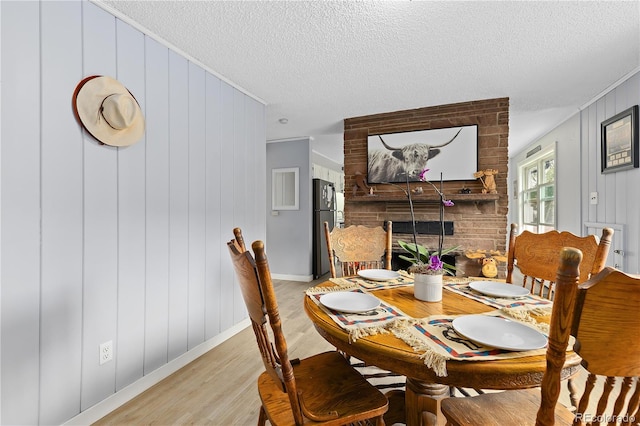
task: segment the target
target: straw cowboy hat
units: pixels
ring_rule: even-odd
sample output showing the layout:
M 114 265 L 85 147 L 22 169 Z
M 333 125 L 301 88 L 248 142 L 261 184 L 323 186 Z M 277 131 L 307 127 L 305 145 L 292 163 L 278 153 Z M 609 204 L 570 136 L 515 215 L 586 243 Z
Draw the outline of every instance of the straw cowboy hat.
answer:
M 131 145 L 139 141 L 144 132 L 145 124 L 143 115 L 138 103 L 131 93 L 119 82 L 111 77 L 103 76 L 92 76 L 81 81 L 76 88 L 73 98 L 73 104 L 76 115 L 82 125 L 93 137 L 104 144 L 121 147 Z

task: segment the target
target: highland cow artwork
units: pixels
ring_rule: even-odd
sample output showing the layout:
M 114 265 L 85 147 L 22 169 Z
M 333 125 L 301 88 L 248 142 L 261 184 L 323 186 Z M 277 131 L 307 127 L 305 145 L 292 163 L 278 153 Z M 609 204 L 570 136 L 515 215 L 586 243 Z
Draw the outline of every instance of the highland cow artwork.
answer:
M 476 125 L 458 127 L 407 132 L 372 135 L 368 136 L 368 156 L 367 179 L 369 183 L 396 183 L 405 182 L 408 174 L 410 182 L 419 181 L 419 176 L 422 170 L 429 168 L 427 178 L 431 180 L 440 179 L 440 172 L 444 181 L 463 180 L 474 180 L 474 174 L 477 170 L 478 142 Z

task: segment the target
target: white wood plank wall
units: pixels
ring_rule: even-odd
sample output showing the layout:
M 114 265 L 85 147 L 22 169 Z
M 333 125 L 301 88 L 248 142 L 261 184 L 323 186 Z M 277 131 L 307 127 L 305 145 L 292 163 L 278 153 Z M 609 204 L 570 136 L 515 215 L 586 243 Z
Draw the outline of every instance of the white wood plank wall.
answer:
M 613 236 L 617 246 L 611 248 L 623 250 L 624 260 L 610 254 L 613 261 L 622 267 L 625 272 L 636 274 L 640 273 L 640 214 L 640 199 L 638 195 L 638 186 L 640 182 L 640 169 L 625 170 L 614 173 L 602 174 L 600 162 L 601 156 L 601 123 L 611 117 L 635 105 L 640 104 L 640 72 L 638 72 L 581 111 L 581 143 L 582 203 L 581 207 L 583 222 L 592 227 L 596 224 L 608 225 L 615 224 L 619 229 L 615 232 L 625 232 L 623 236 Z M 590 205 L 590 192 L 598 192 L 598 205 Z
M 85 1 L 2 2 L 0 6 L 2 54 L 1 66 L 0 213 L 1 226 L 0 269 L 0 424 L 61 424 L 247 318 L 233 275 L 225 245 L 234 226 L 241 226 L 249 240 L 266 238 L 265 180 L 255 176 L 266 176 L 265 107 L 261 102 L 97 6 Z M 96 74 L 116 77 L 135 95 L 146 117 L 146 134 L 140 142 L 124 149 L 101 145 L 82 130 L 72 114 L 72 92 L 82 78 Z M 99 366 L 98 345 L 113 340 L 114 361 Z

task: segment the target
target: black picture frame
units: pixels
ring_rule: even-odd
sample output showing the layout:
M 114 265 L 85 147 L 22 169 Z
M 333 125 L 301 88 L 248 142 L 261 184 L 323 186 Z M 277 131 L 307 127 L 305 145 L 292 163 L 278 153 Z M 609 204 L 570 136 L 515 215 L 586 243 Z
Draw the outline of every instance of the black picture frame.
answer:
M 638 132 L 638 104 L 628 109 L 617 114 L 601 123 L 601 173 L 610 173 L 639 167 Z
M 431 181 L 439 181 L 442 172 L 443 181 L 475 180 L 474 174 L 478 169 L 478 124 L 453 127 L 413 131 L 369 135 L 367 149 L 367 182 L 371 184 L 394 183 L 401 183 L 406 182 L 405 168 L 410 167 L 409 182 L 419 182 L 419 172 L 428 167 L 426 178 Z M 406 152 L 414 157 L 414 161 L 406 161 L 404 156 Z M 381 140 L 391 147 L 398 151 L 393 151 L 385 147 Z

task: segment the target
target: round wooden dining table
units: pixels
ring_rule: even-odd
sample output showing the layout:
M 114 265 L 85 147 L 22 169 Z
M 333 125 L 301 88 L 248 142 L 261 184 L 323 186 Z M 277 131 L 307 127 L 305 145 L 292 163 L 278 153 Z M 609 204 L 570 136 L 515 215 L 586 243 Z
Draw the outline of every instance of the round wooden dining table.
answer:
M 449 397 L 451 387 L 458 387 L 505 390 L 531 388 L 541 384 L 546 365 L 545 354 L 524 357 L 486 361 L 446 361 L 447 376 L 439 377 L 410 346 L 390 333 L 380 334 L 359 338 L 354 342 L 350 341 L 348 332 L 341 327 L 309 297 L 305 297 L 304 310 L 321 336 L 338 349 L 371 365 L 406 376 L 405 400 L 404 398 L 406 425 L 444 424 L 444 419 L 440 411 L 440 404 L 443 399 Z M 426 302 L 416 299 L 413 294 L 413 286 L 371 291 L 376 297 L 395 306 L 413 318 L 424 318 L 433 315 L 453 315 L 485 313 L 496 309 L 449 290 L 443 290 L 443 299 L 439 302 Z M 580 357 L 572 351 L 568 351 L 561 378 L 567 379 L 578 371 Z M 333 286 L 332 281 L 326 281 L 319 286 Z

